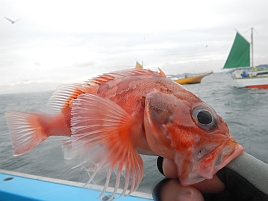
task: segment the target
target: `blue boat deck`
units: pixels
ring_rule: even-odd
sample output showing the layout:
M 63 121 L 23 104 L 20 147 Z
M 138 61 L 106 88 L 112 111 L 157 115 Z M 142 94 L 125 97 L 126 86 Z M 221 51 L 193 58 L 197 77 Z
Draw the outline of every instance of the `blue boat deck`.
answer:
M 43 200 L 52 201 L 72 201 L 76 200 L 83 201 L 88 201 L 92 200 L 96 201 L 99 196 L 101 192 L 102 187 L 97 185 L 92 185 L 88 188 L 84 188 L 82 183 L 67 181 L 32 175 L 2 170 L 0 170 L 0 201 L 20 200 L 21 201 Z M 152 200 L 151 195 L 143 193 L 135 192 L 130 196 L 124 196 L 116 200 L 125 201 L 148 201 Z M 104 197 L 98 200 L 106 200 Z M 116 197 L 120 196 L 117 193 Z

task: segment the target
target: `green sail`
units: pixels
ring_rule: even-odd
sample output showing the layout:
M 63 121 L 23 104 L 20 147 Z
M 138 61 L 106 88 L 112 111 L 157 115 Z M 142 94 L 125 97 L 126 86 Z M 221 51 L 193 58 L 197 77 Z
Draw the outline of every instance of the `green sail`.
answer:
M 250 43 L 243 37 L 237 32 L 236 35 L 234 42 L 228 57 L 223 68 L 234 68 L 245 67 L 249 67 L 250 65 Z

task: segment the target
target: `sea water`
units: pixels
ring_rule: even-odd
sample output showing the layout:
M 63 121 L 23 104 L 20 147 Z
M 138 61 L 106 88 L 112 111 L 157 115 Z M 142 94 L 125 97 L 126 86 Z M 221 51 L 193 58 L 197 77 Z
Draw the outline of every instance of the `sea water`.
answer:
M 244 147 L 245 151 L 251 154 L 264 162 L 268 163 L 267 144 L 268 146 L 268 90 L 245 89 L 247 88 L 240 89 L 233 87 L 233 83 L 231 77 L 227 74 L 213 74 L 204 78 L 201 84 L 187 85 L 183 86 L 199 97 L 205 102 L 215 109 L 216 112 L 225 120 L 229 127 L 231 135 Z M 87 172 L 80 168 L 71 169 L 76 165 L 74 161 L 69 161 L 64 159 L 60 144 L 63 137 L 52 137 L 48 139 L 29 152 L 21 156 L 14 157 L 10 138 L 4 114 L 8 110 L 34 112 L 38 111 L 41 112 L 46 112 L 46 102 L 53 92 L 26 93 L 16 94 L 0 95 L 0 169 L 10 170 L 25 173 L 79 182 L 87 182 L 88 178 Z M 144 176 L 141 184 L 138 190 L 150 194 L 154 186 L 164 177 L 157 171 L 156 164 L 157 157 L 153 156 L 142 156 L 144 161 Z M 105 179 L 105 175 L 96 178 L 95 183 L 103 183 Z

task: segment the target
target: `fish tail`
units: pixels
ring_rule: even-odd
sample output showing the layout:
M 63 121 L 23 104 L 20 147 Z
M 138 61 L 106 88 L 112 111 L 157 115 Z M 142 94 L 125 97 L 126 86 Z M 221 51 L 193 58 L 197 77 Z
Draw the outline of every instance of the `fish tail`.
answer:
M 39 119 L 39 115 L 38 114 L 30 113 L 16 112 L 14 111 L 10 111 L 5 113 L 6 118 L 11 137 L 13 149 L 14 149 L 14 156 L 18 156 L 23 154 L 34 148 L 36 146 L 45 140 L 48 136 L 44 131 L 44 130 Z

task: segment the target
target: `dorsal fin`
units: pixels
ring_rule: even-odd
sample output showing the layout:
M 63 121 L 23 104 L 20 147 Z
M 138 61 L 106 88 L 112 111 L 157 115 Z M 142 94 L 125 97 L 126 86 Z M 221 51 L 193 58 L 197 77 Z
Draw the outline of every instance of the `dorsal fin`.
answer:
M 159 68 L 159 71 L 161 72 L 157 72 L 147 69 L 141 69 L 133 68 L 135 69 L 131 69 L 116 71 L 108 73 L 104 73 L 104 74 L 94 78 L 89 81 L 99 85 L 103 84 L 107 82 L 116 78 L 120 78 L 128 76 L 143 76 L 141 75 L 147 76 L 149 75 L 162 76 L 166 77 L 165 76 L 164 72 Z
M 81 84 L 72 84 L 68 85 L 63 85 L 57 88 L 50 98 L 47 103 L 47 105 L 49 108 L 57 111 L 68 107 L 71 100 L 75 98 L 83 92 L 81 89 Z
M 80 94 L 87 93 L 94 94 L 95 92 L 95 88 L 93 87 L 97 85 L 96 84 L 91 82 L 86 82 L 84 83 L 78 83 L 66 85 L 63 85 L 57 88 L 48 101 L 47 106 L 51 109 L 56 111 L 63 110 L 63 109 L 71 107 L 72 101 L 77 98 Z
M 159 74 L 164 77 L 166 77 L 165 73 L 159 68 L 158 67 L 159 71 Z
M 160 68 L 160 72 L 156 72 L 148 69 L 141 69 L 133 68 L 135 69 L 131 69 L 116 71 L 109 73 L 104 73 L 104 74 L 97 77 L 91 79 L 83 83 L 79 83 L 67 85 L 60 86 L 53 94 L 49 100 L 47 104 L 48 106 L 54 110 L 58 111 L 67 108 L 71 107 L 72 100 L 76 99 L 79 95 L 84 93 L 89 94 L 95 94 L 97 85 L 100 85 L 112 80 L 128 76 L 149 76 L 147 75 L 156 76 L 166 76 Z

